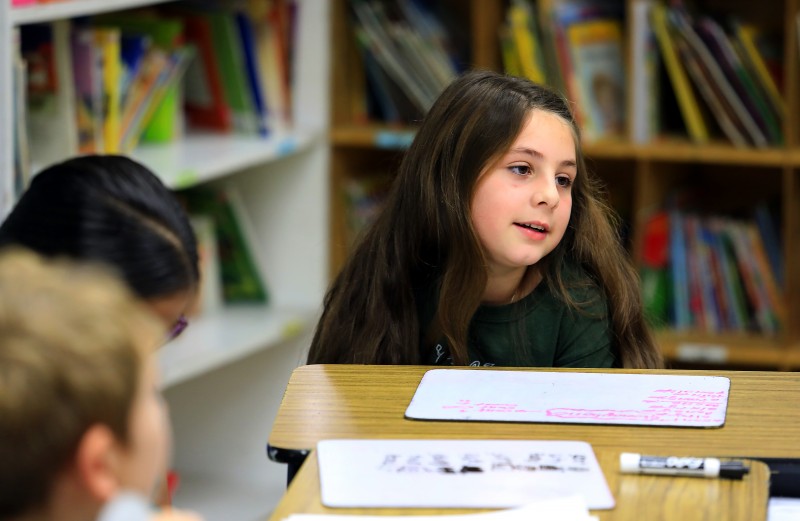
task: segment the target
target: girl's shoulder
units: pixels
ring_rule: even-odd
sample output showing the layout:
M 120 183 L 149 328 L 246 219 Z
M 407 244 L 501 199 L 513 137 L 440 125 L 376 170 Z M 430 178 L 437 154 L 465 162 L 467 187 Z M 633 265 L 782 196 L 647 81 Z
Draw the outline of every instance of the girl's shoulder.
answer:
M 585 309 L 592 311 L 605 311 L 607 304 L 604 291 L 601 286 L 588 270 L 576 262 L 564 262 L 560 268 L 562 281 L 567 292 L 571 300 L 578 308 Z

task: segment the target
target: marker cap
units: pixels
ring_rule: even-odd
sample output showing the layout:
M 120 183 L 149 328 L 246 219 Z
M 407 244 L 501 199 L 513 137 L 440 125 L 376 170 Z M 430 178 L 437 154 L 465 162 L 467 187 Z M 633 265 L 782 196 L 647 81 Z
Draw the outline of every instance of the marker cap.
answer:
M 621 453 L 620 458 L 620 471 L 627 473 L 638 473 L 641 456 L 640 454 L 625 452 L 627 453 Z

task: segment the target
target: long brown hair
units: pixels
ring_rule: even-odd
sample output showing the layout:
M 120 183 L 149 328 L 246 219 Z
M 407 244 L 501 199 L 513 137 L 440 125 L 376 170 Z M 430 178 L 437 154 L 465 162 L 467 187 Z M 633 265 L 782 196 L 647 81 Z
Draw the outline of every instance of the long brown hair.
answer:
M 470 208 L 476 182 L 481 172 L 512 145 L 532 109 L 553 113 L 571 125 L 575 138 L 578 174 L 572 189 L 573 204 L 569 227 L 558 247 L 539 263 L 544 277 L 570 306 L 578 306 L 570 297 L 559 268 L 568 259 L 582 266 L 606 295 L 616 351 L 624 367 L 646 368 L 661 367 L 662 361 L 643 317 L 637 274 L 615 232 L 616 222 L 611 208 L 603 201 L 598 183 L 587 170 L 581 152 L 579 131 L 566 101 L 556 93 L 528 80 L 485 71 L 470 71 L 459 77 L 442 93 L 427 114 L 401 164 L 382 212 L 362 237 L 324 298 L 324 309 L 309 352 L 308 363 L 416 364 L 420 362 L 420 327 L 415 296 L 419 290 L 433 284 L 441 285 L 434 327 L 447 341 L 455 364 L 466 364 L 468 326 L 480 303 L 487 280 L 483 250 L 472 225 Z

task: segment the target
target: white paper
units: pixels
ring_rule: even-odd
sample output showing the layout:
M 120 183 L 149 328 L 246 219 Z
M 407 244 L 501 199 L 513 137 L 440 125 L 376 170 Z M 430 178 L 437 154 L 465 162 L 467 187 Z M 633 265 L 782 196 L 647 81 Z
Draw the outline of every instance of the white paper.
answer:
M 589 443 L 578 441 L 503 440 L 415 440 L 322 440 L 317 445 L 322 503 L 329 507 L 376 508 L 498 508 L 519 507 L 531 502 L 579 494 L 591 509 L 612 509 L 615 503 Z
M 597 521 L 596 517 L 590 515 L 581 496 L 574 495 L 529 503 L 522 507 L 495 511 L 470 514 L 440 515 L 386 516 L 319 514 L 293 514 L 283 519 L 289 521 L 386 521 L 407 520 L 412 517 L 414 521 L 560 521 Z
M 769 499 L 768 508 L 768 521 L 796 521 L 800 519 L 800 498 L 773 497 Z
M 410 419 L 562 423 L 649 425 L 692 427 L 719 427 L 725 423 L 730 381 L 727 377 L 641 374 L 550 372 L 451 369 L 435 369 L 425 373 L 404 415 Z

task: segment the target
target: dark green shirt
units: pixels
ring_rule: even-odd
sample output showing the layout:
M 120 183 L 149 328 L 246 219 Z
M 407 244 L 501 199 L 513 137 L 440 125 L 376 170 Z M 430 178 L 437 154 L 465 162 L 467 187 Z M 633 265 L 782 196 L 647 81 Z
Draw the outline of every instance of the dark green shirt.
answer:
M 600 289 L 594 285 L 584 285 L 570 292 L 571 296 L 582 305 L 579 310 L 574 309 L 555 296 L 543 280 L 528 297 L 512 304 L 497 306 L 481 305 L 470 323 L 468 347 L 471 366 L 567 367 L 604 368 L 619 366 L 612 344 L 606 301 Z M 422 363 L 432 365 L 452 365 L 446 341 L 442 339 L 436 346 L 423 346 Z M 436 298 L 420 303 L 420 330 L 425 332 L 433 319 Z M 573 270 L 572 279 L 576 276 Z

